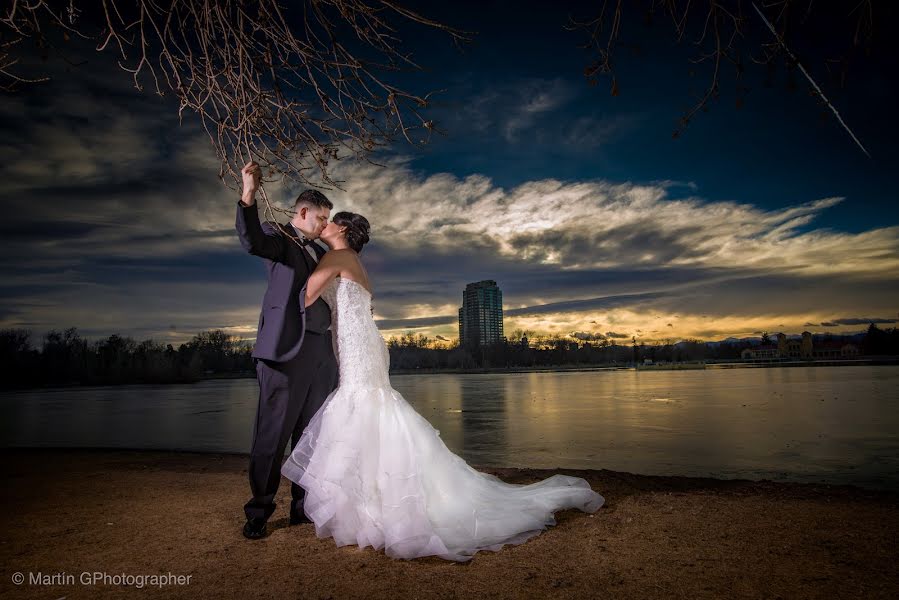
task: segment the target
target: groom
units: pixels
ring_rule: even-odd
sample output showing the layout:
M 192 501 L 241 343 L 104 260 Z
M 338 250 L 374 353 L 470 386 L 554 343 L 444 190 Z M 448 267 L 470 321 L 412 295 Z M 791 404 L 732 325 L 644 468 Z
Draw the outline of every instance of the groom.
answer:
M 305 290 L 308 279 L 325 250 L 315 242 L 326 225 L 333 205 L 322 193 L 311 189 L 301 193 L 294 204 L 295 215 L 287 225 L 268 221 L 260 223 L 254 196 L 260 185 L 261 170 L 257 163 L 249 162 L 242 168 L 243 192 L 237 208 L 236 227 L 242 246 L 251 254 L 265 258 L 268 284 L 263 300 L 253 356 L 260 390 L 248 470 L 252 497 L 244 507 L 247 520 L 242 534 L 249 539 L 265 538 L 267 521 L 275 509 L 274 499 L 281 479 L 280 469 L 288 439 L 292 436 L 291 448 L 295 447 L 304 429 L 337 383 L 337 367 L 329 329 L 331 322 L 329 306 L 321 299 L 305 307 Z M 291 484 L 290 525 L 310 522 L 303 512 L 305 490 L 295 483 Z

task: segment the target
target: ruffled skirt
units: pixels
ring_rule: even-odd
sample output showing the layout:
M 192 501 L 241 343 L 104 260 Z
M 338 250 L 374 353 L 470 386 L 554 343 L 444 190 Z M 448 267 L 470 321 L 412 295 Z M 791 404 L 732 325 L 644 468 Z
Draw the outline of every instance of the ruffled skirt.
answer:
M 478 550 L 497 551 L 505 544 L 520 544 L 556 523 L 553 512 L 572 508 L 591 513 L 601 508 L 605 498 L 591 489 L 585 479 L 558 474 L 529 485 L 509 484 L 492 475 L 477 471 L 446 447 L 437 430 L 392 387 L 340 387 L 334 390 L 310 422 L 282 469 L 282 474 L 305 489 L 305 514 L 314 522 L 317 537 L 332 537 L 338 546 L 353 545 L 383 549 L 389 557 L 407 559 L 432 555 L 455 561 L 469 561 Z

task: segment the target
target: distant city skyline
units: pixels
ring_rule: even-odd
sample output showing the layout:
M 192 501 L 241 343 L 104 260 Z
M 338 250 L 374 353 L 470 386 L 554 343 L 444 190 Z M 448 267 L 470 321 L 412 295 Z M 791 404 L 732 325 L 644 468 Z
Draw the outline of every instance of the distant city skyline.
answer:
M 772 329 L 765 331 L 756 331 L 745 335 L 721 337 L 714 339 L 670 336 L 666 338 L 650 338 L 620 333 L 609 336 L 602 334 L 583 335 L 576 332 L 566 334 L 538 332 L 534 331 L 527 334 L 530 343 L 534 344 L 556 336 L 570 337 L 572 342 L 597 344 L 605 340 L 611 344 L 628 346 L 632 344 L 632 340 L 635 336 L 638 344 L 657 345 L 668 343 L 676 344 L 689 340 L 697 339 L 701 342 L 713 344 L 732 341 L 762 340 L 763 334 L 767 333 L 772 339 L 783 333 L 789 339 L 803 338 L 803 333 L 807 332 L 816 337 L 822 337 L 830 335 L 839 336 L 855 336 L 864 335 L 871 323 L 883 330 L 889 330 L 896 326 L 899 319 L 874 319 L 865 321 L 864 326 L 854 325 L 855 329 L 836 331 L 830 329 L 809 331 L 808 328 L 801 330 L 790 330 Z M 132 337 L 137 343 L 151 338 L 135 338 L 129 334 L 117 330 L 103 335 L 85 335 L 84 331 L 75 327 L 80 337 L 87 340 L 94 341 L 105 339 L 111 335 L 119 335 L 125 337 Z M 207 333 L 212 330 L 198 331 L 186 334 L 183 340 L 152 338 L 156 342 L 170 344 L 176 348 L 181 344 L 188 342 L 197 335 Z M 460 337 L 429 336 L 432 345 L 437 346 L 456 343 Z M 382 329 L 382 336 L 386 339 L 393 337 L 400 338 L 407 334 L 422 334 L 420 330 L 409 328 L 387 336 Z M 33 336 L 31 342 L 33 347 L 41 349 L 41 337 L 48 331 L 32 331 Z M 509 343 L 518 343 L 518 338 L 513 339 L 507 334 L 503 336 Z M 239 338 L 253 343 L 254 336 Z M 516 329 L 504 327 L 504 331 L 514 333 Z M 55 329 L 56 333 L 63 333 L 67 327 Z
M 775 336 L 780 333 L 790 336 L 801 337 L 805 331 L 815 335 L 851 335 L 864 333 L 871 323 L 883 328 L 889 328 L 899 323 L 899 312 L 896 318 L 881 317 L 865 318 L 839 318 L 831 321 L 796 323 L 792 329 L 783 324 L 750 331 L 748 327 L 743 327 L 742 332 L 732 335 L 713 337 L 705 337 L 686 335 L 679 336 L 670 331 L 663 330 L 659 331 L 662 335 L 647 335 L 641 327 L 631 329 L 623 328 L 619 331 L 595 331 L 590 332 L 537 329 L 533 328 L 531 319 L 539 318 L 540 310 L 550 307 L 529 307 L 510 311 L 503 309 L 503 329 L 506 333 L 518 330 L 534 332 L 534 339 L 556 335 L 567 336 L 580 341 L 599 341 L 605 339 L 618 344 L 628 344 L 635 336 L 640 343 L 675 342 L 687 339 L 699 339 L 705 342 L 718 342 L 727 339 L 745 339 L 760 338 L 766 333 L 770 336 Z M 413 323 L 418 327 L 409 327 L 403 330 L 385 330 L 383 321 L 379 322 L 385 337 L 398 336 L 411 332 L 416 333 L 427 327 L 432 330 L 443 327 L 439 322 L 452 320 L 452 317 L 424 319 L 432 323 L 428 326 Z M 463 308 L 458 308 L 456 337 L 439 334 L 439 340 L 463 339 Z M 467 284 L 463 297 L 470 293 L 477 293 L 478 286 L 483 284 L 499 286 L 494 279 Z M 639 322 L 640 316 L 635 314 L 635 319 Z M 515 316 L 508 316 L 511 311 Z M 528 314 L 533 310 L 535 314 Z M 500 291 L 500 304 L 502 296 Z M 757 323 L 762 321 L 752 320 Z

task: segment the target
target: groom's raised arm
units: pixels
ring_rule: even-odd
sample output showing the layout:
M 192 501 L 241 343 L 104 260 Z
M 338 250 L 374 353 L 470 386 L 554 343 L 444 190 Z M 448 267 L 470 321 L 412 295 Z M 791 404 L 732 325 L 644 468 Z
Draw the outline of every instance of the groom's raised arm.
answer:
M 260 222 L 255 201 L 255 193 L 258 188 L 260 171 L 258 164 L 250 161 L 242 170 L 244 184 L 242 198 L 238 201 L 236 221 L 235 226 L 242 246 L 251 254 L 267 258 L 276 261 L 283 262 L 285 253 L 285 240 L 276 229 L 266 222 L 265 229 Z

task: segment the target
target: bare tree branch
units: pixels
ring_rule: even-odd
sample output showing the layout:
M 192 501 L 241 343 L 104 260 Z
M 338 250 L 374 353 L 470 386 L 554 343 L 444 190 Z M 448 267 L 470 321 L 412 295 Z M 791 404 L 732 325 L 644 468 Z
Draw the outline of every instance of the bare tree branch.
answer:
M 806 0 L 807 5 L 797 18 L 792 18 L 800 0 L 770 0 L 758 3 L 764 19 L 744 17 L 744 2 L 740 0 L 637 0 L 627 7 L 632 10 L 645 10 L 645 22 L 650 25 L 657 10 L 670 16 L 676 40 L 681 41 L 689 29 L 696 30 L 696 40 L 692 43 L 700 48 L 698 55 L 690 60 L 693 64 L 711 62 L 711 76 L 709 84 L 693 105 L 682 114 L 672 135 L 679 137 L 699 111 L 707 111 L 710 100 L 718 98 L 723 65 L 729 63 L 733 66 L 737 80 L 737 108 L 741 107 L 748 88 L 738 83 L 746 68 L 742 57 L 745 52 L 754 63 L 765 65 L 772 71 L 781 57 L 791 72 L 800 63 L 786 45 L 794 29 L 801 29 L 809 19 L 813 11 L 830 12 L 846 19 L 847 28 L 851 29 L 853 47 L 863 44 L 869 48 L 874 33 L 873 0 L 858 0 L 851 9 L 844 3 L 832 2 L 817 6 L 813 0 Z M 583 71 L 590 85 L 596 85 L 600 76 L 609 75 L 611 79 L 611 95 L 616 96 L 621 93 L 613 61 L 619 46 L 627 46 L 621 39 L 621 25 L 625 10 L 623 0 L 603 0 L 597 17 L 586 20 L 570 18 L 567 29 L 586 33 L 588 39 L 580 46 L 591 51 L 596 55 Z M 760 45 L 761 57 L 752 56 L 755 48 L 746 49 L 746 33 L 752 27 L 768 32 L 765 15 L 772 16 L 774 40 Z M 810 81 L 810 92 L 839 115 L 808 74 L 802 69 Z M 845 83 L 845 70 L 848 63 L 845 59 L 827 59 L 825 63 L 829 70 L 832 62 L 843 66 L 840 86 Z
M 47 77 L 31 78 L 13 73 L 20 42 L 31 38 L 42 53 L 52 48 L 64 56 L 64 50 L 55 45 L 49 31 L 58 29 L 66 42 L 73 36 L 95 42 L 98 53 L 114 47 L 120 67 L 132 75 L 135 88 L 143 91 L 142 78 L 150 77 L 156 95 L 171 93 L 179 100 L 179 119 L 186 109 L 197 113 L 221 162 L 220 177 L 236 190 L 240 184 L 240 167 L 254 159 L 269 177 L 277 175 L 308 185 L 339 186 L 329 175 L 329 162 L 351 155 L 369 160 L 371 153 L 400 137 L 415 145 L 426 144 L 435 125 L 421 113 L 429 106 L 431 94 L 418 95 L 394 86 L 384 75 L 420 68 L 401 48 L 393 18 L 438 29 L 458 44 L 470 41 L 470 34 L 429 19 L 388 0 L 306 0 L 287 10 L 276 0 L 101 0 L 98 17 L 103 23 L 92 31 L 73 0 L 13 0 L 0 14 L 0 63 L 0 90 L 15 91 L 21 84 L 47 81 Z M 281 211 L 263 195 L 268 212 Z

